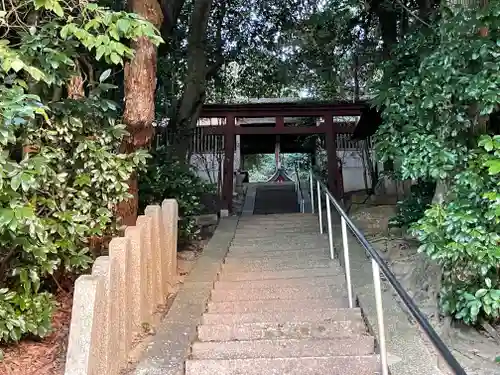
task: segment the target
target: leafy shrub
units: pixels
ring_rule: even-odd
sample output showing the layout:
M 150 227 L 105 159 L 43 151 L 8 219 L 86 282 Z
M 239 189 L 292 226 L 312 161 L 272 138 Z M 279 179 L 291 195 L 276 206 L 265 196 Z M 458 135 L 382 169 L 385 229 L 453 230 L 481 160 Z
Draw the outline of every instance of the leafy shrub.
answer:
M 500 100 L 500 81 L 498 77 L 498 60 L 500 45 L 497 41 L 500 28 L 500 2 L 491 2 L 485 7 L 468 7 L 448 13 L 444 7 L 443 12 L 432 24 L 412 33 L 394 50 L 390 60 L 384 61 L 384 75 L 378 86 L 375 104 L 383 110 L 383 121 L 376 134 L 378 153 L 385 159 L 393 159 L 401 162 L 400 170 L 403 178 L 431 179 L 448 188 L 442 195 L 444 203 L 431 206 L 414 227 L 415 233 L 422 243 L 420 250 L 442 266 L 443 276 L 440 303 L 444 313 L 452 315 L 468 324 L 474 324 L 483 319 L 494 321 L 499 318 L 499 267 L 500 262 L 498 208 L 498 154 L 495 138 L 487 137 L 490 132 L 488 118 L 497 111 Z M 488 30 L 487 36 L 477 30 Z M 476 142 L 482 135 L 480 148 Z
M 180 221 L 179 222 L 179 238 L 182 240 L 189 240 L 194 238 L 197 234 L 197 230 L 193 216 L 201 214 L 203 209 L 201 202 L 201 198 L 202 194 L 215 191 L 214 186 L 206 183 L 199 177 L 196 174 L 190 166 L 185 163 L 181 162 L 174 156 L 169 153 L 166 147 L 162 146 L 151 152 L 152 157 L 145 172 L 139 175 L 139 203 L 140 209 L 144 209 L 148 204 L 160 204 L 165 198 L 174 198 L 178 201 Z
M 417 221 L 424 216 L 424 212 L 429 206 L 432 200 L 436 184 L 435 182 L 424 181 L 420 181 L 415 185 L 411 185 L 411 193 L 409 197 L 404 200 L 397 203 L 397 215 L 389 220 L 389 227 L 407 227 Z
M 146 156 L 144 152 L 127 155 L 117 154 L 117 148 L 125 134 L 124 125 L 115 122 L 113 117 L 116 107 L 112 102 L 93 96 L 86 99 L 57 102 L 45 108 L 49 121 L 35 121 L 23 124 L 22 132 L 16 136 L 13 122 L 24 122 L 19 115 L 4 119 L 4 131 L 0 140 L 4 152 L 0 155 L 1 179 L 0 200 L 0 233 L 2 278 L 0 283 L 8 288 L 2 290 L 0 314 L 6 325 L 0 327 L 0 338 L 18 340 L 25 332 L 41 336 L 48 331 L 50 320 L 50 297 L 42 291 L 44 280 L 60 270 L 70 272 L 86 269 L 92 261 L 87 243 L 90 237 L 113 233 L 115 224 L 113 207 L 129 196 L 127 181 L 133 171 L 145 164 Z M 30 145 L 30 151 L 18 162 L 10 158 L 8 150 L 16 147 L 19 142 Z
M 104 64 L 123 64 L 123 59 L 134 55 L 122 40 L 146 36 L 157 42 L 159 38 L 158 33 L 151 24 L 124 12 L 113 12 L 91 3 L 68 4 L 55 0 L 42 2 L 23 1 L 2 17 L 7 35 L 0 43 L 0 185 L 0 342 L 16 341 L 26 335 L 42 337 L 50 331 L 51 316 L 54 304 L 50 293 L 53 281 L 61 274 L 85 270 L 93 260 L 88 247 L 89 238 L 113 233 L 115 229 L 114 206 L 129 196 L 127 182 L 132 172 L 146 164 L 147 153 L 119 154 L 118 149 L 126 133 L 125 126 L 117 121 L 117 105 L 106 98 L 106 91 L 114 86 L 104 83 L 111 70 L 105 70 L 98 82 L 94 82 L 96 60 L 104 59 Z M 72 79 L 82 77 L 79 66 L 83 61 L 94 65 L 80 100 L 60 100 Z M 8 39 L 16 42 L 9 46 Z
M 500 135 L 495 137 L 483 136 L 480 142 L 482 148 L 475 151 L 469 162 L 467 169 L 457 175 L 451 192 L 453 199 L 443 205 L 434 205 L 426 211 L 425 215 L 414 227 L 415 233 L 422 243 L 420 250 L 436 260 L 443 267 L 443 285 L 441 293 L 441 305 L 445 313 L 451 314 L 469 324 L 474 324 L 483 319 L 496 322 L 500 317 L 500 165 Z

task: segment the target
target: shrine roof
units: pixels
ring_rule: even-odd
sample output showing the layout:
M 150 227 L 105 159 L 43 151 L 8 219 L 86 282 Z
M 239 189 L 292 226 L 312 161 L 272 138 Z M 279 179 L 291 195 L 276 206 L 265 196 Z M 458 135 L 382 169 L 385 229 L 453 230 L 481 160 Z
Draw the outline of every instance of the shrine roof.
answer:
M 260 117 L 283 116 L 302 116 L 307 117 L 320 116 L 326 113 L 331 113 L 335 116 L 359 116 L 364 108 L 368 107 L 368 102 L 364 101 L 351 102 L 347 101 L 317 101 L 305 99 L 300 100 L 295 100 L 291 98 L 285 98 L 267 99 L 254 99 L 245 103 L 204 104 L 201 113 L 200 117 L 223 117 L 231 115 L 238 117 Z

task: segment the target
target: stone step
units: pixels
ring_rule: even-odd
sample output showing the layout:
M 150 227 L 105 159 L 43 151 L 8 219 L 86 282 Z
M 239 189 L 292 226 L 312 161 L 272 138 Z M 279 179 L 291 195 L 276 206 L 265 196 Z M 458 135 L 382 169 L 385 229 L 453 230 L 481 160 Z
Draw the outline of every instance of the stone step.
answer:
M 260 358 L 282 358 L 301 357 L 324 356 L 351 356 L 368 355 L 374 353 L 374 338 L 370 336 L 353 336 L 348 338 L 324 339 L 307 339 L 303 340 L 291 339 L 265 340 L 241 341 L 211 342 L 195 342 L 192 347 L 191 359 L 237 359 Z
M 270 221 L 279 221 L 277 222 L 284 221 L 304 221 L 317 219 L 316 215 L 311 213 L 287 213 L 289 214 L 275 213 L 277 214 L 258 215 L 246 216 L 242 216 L 239 221 L 245 223 L 257 222 L 255 223 Z
M 315 286 L 324 286 L 335 285 L 339 287 L 345 287 L 345 279 L 344 275 L 328 275 L 330 276 L 311 277 L 280 279 L 259 280 L 243 281 L 217 281 L 214 285 L 214 289 L 222 289 L 226 290 L 233 289 L 244 290 L 260 288 L 281 287 L 297 287 L 304 286 L 302 287 Z
M 315 309 L 348 308 L 348 303 L 347 298 L 325 298 L 321 299 L 315 299 L 295 300 L 291 299 L 269 300 L 253 301 L 209 302 L 207 310 L 210 313 L 240 313 L 263 312 L 269 312 L 277 314 L 282 311 L 300 311 L 308 308 Z
M 326 338 L 347 337 L 355 335 L 367 334 L 363 321 L 334 321 L 324 320 L 315 322 L 302 322 L 298 323 L 292 322 L 281 323 L 271 322 L 266 322 L 230 325 L 200 325 L 198 328 L 198 337 L 199 341 L 231 341 L 271 339 L 286 338 L 294 339 L 315 338 Z
M 317 226 L 315 227 L 299 227 L 271 228 L 255 227 L 255 229 L 250 229 L 246 228 L 245 231 L 241 231 L 236 233 L 233 240 L 243 239 L 244 240 L 256 238 L 257 239 L 263 238 L 270 237 L 274 235 L 283 237 L 293 235 L 293 236 L 302 235 L 309 237 L 314 237 L 321 236 Z
M 261 252 L 270 251 L 290 250 L 313 249 L 327 249 L 329 245 L 327 240 L 318 240 L 316 241 L 297 241 L 294 243 L 273 242 L 261 243 L 256 242 L 251 244 L 247 243 L 242 244 L 234 243 L 230 245 L 230 250 L 233 251 L 263 251 Z
M 301 260 L 287 260 L 279 259 L 275 261 L 261 262 L 257 260 L 255 262 L 247 261 L 242 261 L 241 264 L 222 264 L 222 271 L 230 273 L 233 272 L 252 272 L 275 271 L 280 271 L 297 269 L 332 268 L 338 267 L 337 262 L 329 260 L 327 261 Z
M 254 272 L 243 272 L 233 271 L 226 269 L 219 277 L 219 281 L 242 281 L 263 280 L 278 279 L 301 278 L 328 276 L 340 275 L 344 273 L 343 269 L 338 265 L 336 266 L 332 265 L 331 267 L 323 268 L 299 268 L 295 269 Z
M 344 297 L 347 293 L 346 289 L 342 287 L 337 288 L 332 286 L 314 287 L 316 286 L 306 287 L 296 287 L 282 288 L 278 287 L 270 288 L 262 288 L 248 289 L 243 294 L 241 290 L 236 289 L 220 290 L 222 289 L 212 290 L 211 297 L 213 302 L 244 301 L 266 300 L 285 299 L 315 299 L 339 297 Z
M 300 242 L 323 241 L 328 241 L 328 238 L 322 236 L 318 234 L 310 233 L 293 232 L 281 234 L 275 233 L 260 233 L 260 234 L 256 233 L 249 233 L 248 236 L 240 237 L 236 236 L 232 239 L 231 244 L 235 245 L 242 244 L 248 244 L 272 242 L 291 243 Z
M 263 250 L 247 251 L 229 251 L 226 260 L 231 259 L 235 260 L 245 258 L 285 258 L 283 259 L 290 258 L 303 257 L 307 258 L 311 257 L 319 257 L 321 256 L 329 258 L 329 250 L 326 248 L 318 248 L 316 249 L 298 249 L 262 251 Z
M 374 356 L 343 356 L 321 357 L 283 358 L 237 359 L 221 360 L 188 360 L 186 363 L 186 375 L 270 375 L 272 374 L 287 375 L 374 375 L 380 369 L 378 357 Z
M 310 268 L 327 266 L 331 264 L 337 265 L 337 261 L 329 259 L 324 256 L 320 257 L 306 257 L 267 258 L 256 258 L 230 259 L 226 259 L 223 267 L 235 268 L 236 265 L 238 269 L 272 269 L 293 266 L 308 267 Z
M 307 308 L 300 311 L 264 312 L 240 313 L 235 314 L 229 313 L 204 313 L 202 319 L 202 324 L 213 325 L 224 324 L 228 325 L 267 322 L 315 322 L 327 318 L 333 321 L 344 321 L 348 320 L 357 321 L 362 321 L 361 311 L 357 308 L 349 309 L 323 309 L 323 310 Z

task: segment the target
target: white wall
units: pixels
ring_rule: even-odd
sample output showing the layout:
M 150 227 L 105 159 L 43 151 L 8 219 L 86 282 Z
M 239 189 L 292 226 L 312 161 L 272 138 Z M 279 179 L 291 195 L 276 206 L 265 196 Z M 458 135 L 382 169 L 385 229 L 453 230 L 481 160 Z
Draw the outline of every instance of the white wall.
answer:
M 363 176 L 364 170 L 359 150 L 351 150 L 341 151 L 337 151 L 337 155 L 342 161 L 344 191 L 347 192 L 361 190 L 365 190 L 365 184 Z M 221 155 L 217 156 L 213 154 L 194 154 L 191 158 L 191 164 L 195 169 L 200 177 L 207 181 L 217 182 L 219 167 L 218 160 L 222 157 Z M 237 151 L 235 152 L 234 165 L 235 172 L 240 166 L 239 139 L 237 139 Z M 369 186 L 371 186 L 370 177 L 367 176 Z

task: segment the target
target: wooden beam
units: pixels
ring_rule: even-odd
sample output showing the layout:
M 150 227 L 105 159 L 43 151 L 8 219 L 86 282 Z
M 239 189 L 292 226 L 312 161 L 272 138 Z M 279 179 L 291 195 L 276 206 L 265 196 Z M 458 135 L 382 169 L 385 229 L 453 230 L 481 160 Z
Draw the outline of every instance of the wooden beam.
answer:
M 228 116 L 226 119 L 226 126 L 220 127 L 224 129 L 224 167 L 223 192 L 223 200 L 225 208 L 232 212 L 233 195 L 233 186 L 234 164 L 235 142 L 235 116 Z
M 313 127 L 301 126 L 295 127 L 295 126 L 279 128 L 280 127 L 268 127 L 236 126 L 234 132 L 237 135 L 254 135 L 265 134 L 270 135 L 277 134 L 286 135 L 286 134 L 293 135 L 299 135 L 322 134 L 326 132 L 326 124 L 320 124 L 322 125 Z M 201 128 L 204 134 L 223 135 L 225 134 L 225 126 L 204 126 L 199 128 Z M 354 124 L 349 126 L 342 123 L 336 124 L 332 124 L 333 128 L 336 133 L 345 134 L 352 134 L 355 128 Z
M 205 104 L 201 110 L 200 117 L 226 117 L 230 115 L 237 117 L 274 117 L 278 116 L 289 117 L 320 117 L 332 112 L 334 116 L 360 116 L 363 109 L 368 106 L 367 102 L 360 101 L 355 103 L 349 102 L 302 102 L 280 103 L 257 103 L 235 104 Z
M 284 118 L 283 116 L 277 116 L 276 119 L 276 129 L 285 129 L 285 125 Z
M 337 199 L 338 197 L 338 184 L 339 180 L 338 175 L 337 159 L 336 148 L 336 134 L 335 130 L 333 126 L 333 114 L 328 114 L 330 115 L 325 115 L 324 120 L 325 126 L 327 130 L 325 136 L 325 147 L 327 151 L 327 171 L 328 185 L 329 189 Z
M 261 134 L 266 135 L 272 135 L 289 134 L 293 135 L 310 134 L 320 134 L 325 132 L 324 126 L 312 127 L 285 127 L 281 129 L 274 127 L 244 127 L 238 126 L 234 128 L 234 134 L 239 135 L 257 135 Z M 202 128 L 205 134 L 210 134 L 221 135 L 226 134 L 224 126 L 207 126 Z

